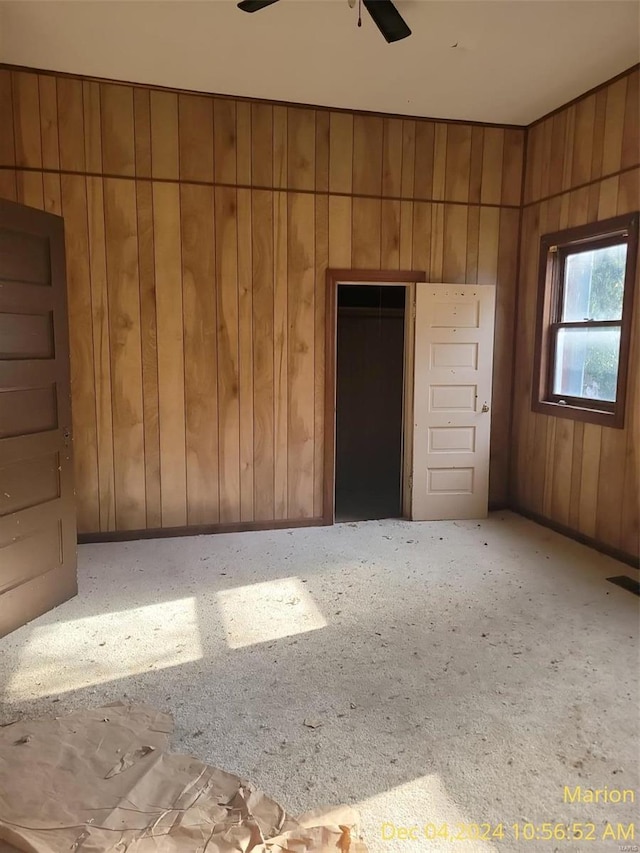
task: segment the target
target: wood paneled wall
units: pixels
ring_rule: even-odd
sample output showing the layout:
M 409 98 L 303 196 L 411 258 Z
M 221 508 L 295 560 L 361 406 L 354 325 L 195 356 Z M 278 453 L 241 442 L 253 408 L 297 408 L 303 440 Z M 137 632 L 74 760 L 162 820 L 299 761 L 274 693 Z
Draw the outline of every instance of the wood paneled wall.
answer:
M 535 329 L 539 242 L 540 235 L 640 209 L 639 74 L 636 70 L 529 128 L 528 138 L 519 286 L 511 489 L 514 504 L 637 559 L 640 549 L 640 292 L 636 283 L 626 422 L 624 430 L 607 428 L 531 412 L 531 387 Z
M 498 303 L 491 473 L 491 501 L 504 505 L 507 498 L 512 349 L 524 130 L 409 120 L 197 95 L 5 68 L 0 70 L 0 196 L 65 216 L 71 343 L 72 398 L 79 530 L 85 532 L 315 518 L 322 514 L 324 350 L 324 287 L 326 267 L 426 270 L 431 281 L 496 283 Z

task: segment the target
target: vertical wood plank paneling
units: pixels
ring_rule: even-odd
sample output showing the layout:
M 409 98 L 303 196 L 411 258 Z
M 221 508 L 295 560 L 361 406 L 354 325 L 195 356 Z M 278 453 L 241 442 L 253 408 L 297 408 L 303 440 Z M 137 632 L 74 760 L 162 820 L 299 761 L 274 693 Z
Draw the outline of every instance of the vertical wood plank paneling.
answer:
M 471 134 L 471 145 L 469 169 L 469 203 L 474 205 L 480 203 L 481 198 L 484 138 L 484 128 L 477 126 L 473 126 Z
M 472 128 L 464 125 L 456 124 L 448 127 L 445 187 L 445 197 L 446 201 L 469 202 L 469 193 L 471 158 Z M 500 163 L 500 170 L 502 173 L 502 163 Z
M 477 283 L 479 250 L 479 236 L 480 208 L 476 206 L 471 206 L 468 210 L 466 249 L 467 254 L 466 263 L 466 279 L 467 283 Z
M 314 378 L 315 300 L 315 199 L 309 194 L 288 194 L 288 288 L 287 309 L 289 326 L 287 371 L 288 375 L 288 458 L 287 462 L 288 502 L 288 514 L 290 518 L 308 518 L 313 516 L 314 498 L 314 403 L 315 399 Z
M 569 516 L 571 492 L 574 431 L 574 422 L 569 420 L 557 419 L 554 446 L 549 464 L 549 474 L 551 481 L 551 501 L 550 512 L 553 518 L 567 526 L 569 522 Z
M 42 168 L 42 153 L 40 127 L 40 112 L 38 78 L 36 74 L 18 71 L 13 71 L 12 75 L 13 87 L 12 97 L 13 109 L 13 122 L 15 145 L 15 157 L 16 165 L 29 168 Z
M 213 156 L 213 106 L 211 98 L 192 95 L 180 94 L 178 103 L 179 113 L 179 148 L 180 180 L 185 181 L 194 181 L 213 182 L 214 173 Z
M 500 225 L 500 210 L 496 208 L 482 208 L 480 215 L 480 230 L 478 264 L 478 284 L 496 284 L 498 264 L 498 257 Z
M 238 212 L 237 223 L 238 237 L 238 357 L 240 430 L 239 443 L 240 485 L 240 521 L 252 521 L 254 516 L 254 473 L 253 450 L 254 414 L 253 407 L 254 397 L 253 382 L 252 277 L 252 259 L 251 254 L 252 244 L 251 191 L 239 188 L 237 198 Z
M 59 168 L 98 176 L 77 179 L 86 189 L 83 229 L 73 252 L 85 255 L 77 263 L 87 318 L 84 343 L 94 347 L 87 369 L 93 396 L 93 426 L 81 403 L 79 428 L 94 456 L 93 475 L 80 475 L 91 495 L 93 519 L 84 524 L 104 530 L 310 517 L 322 512 L 324 456 L 324 290 L 326 266 L 425 270 L 433 280 L 498 282 L 497 387 L 507 388 L 510 371 L 503 354 L 513 296 L 511 236 L 516 215 L 503 217 L 497 205 L 518 205 L 524 133 L 497 129 L 502 151 L 487 154 L 486 128 L 246 102 L 64 77 L 0 71 L 0 117 L 11 132 L 0 141 L 0 166 L 15 164 L 14 135 L 23 170 L 0 170 L 0 194 L 55 212 L 64 212 Z M 492 495 L 505 493 L 506 464 L 492 449 Z M 577 194 L 562 209 L 573 218 L 595 201 Z M 506 424 L 507 396 L 493 409 L 497 424 Z M 627 93 L 624 118 L 631 127 L 634 118 Z
M 178 100 L 178 96 L 170 92 L 152 90 L 150 94 L 151 161 L 152 178 L 168 180 L 178 180 L 179 176 Z
M 551 147 L 554 156 L 551 159 L 549 166 L 549 186 L 555 192 L 559 192 L 562 187 L 562 179 L 564 163 L 564 157 L 565 143 L 567 131 L 567 112 L 566 110 L 554 115 L 551 120 L 552 124 Z M 531 161 L 530 152 L 527 150 L 527 164 L 526 169 L 528 182 L 531 171 Z M 535 200 L 529 195 L 527 200 Z
M 44 209 L 44 198 L 43 175 L 41 171 L 16 171 L 17 195 L 17 201 L 22 204 L 39 209 Z
M 434 198 L 433 190 L 434 176 L 434 152 L 435 124 L 427 121 L 417 121 L 413 123 L 405 122 L 405 134 L 409 123 L 413 129 L 413 134 L 409 141 L 413 143 L 414 160 L 413 183 L 413 194 L 416 199 L 427 200 Z M 407 184 L 405 182 L 404 194 L 410 195 Z
M 382 196 L 400 197 L 402 193 L 403 141 L 403 121 L 398 119 L 385 118 L 383 124 L 383 151 Z
M 402 201 L 400 205 L 400 247 L 399 252 L 401 269 L 412 269 L 413 242 L 413 202 L 408 202 Z M 426 267 L 421 267 L 421 271 L 426 271 Z
M 288 172 L 287 165 L 288 161 L 287 138 L 288 112 L 286 107 L 280 106 L 274 106 L 273 111 L 273 186 L 277 188 L 286 188 L 287 184 Z
M 146 511 L 147 525 L 152 528 L 162 527 L 159 412 L 156 294 L 154 233 L 152 184 L 148 181 L 139 181 L 136 186 L 140 304 L 143 413 L 144 421 Z M 151 165 L 150 154 L 150 127 L 145 124 L 149 139 L 148 157 L 144 155 L 150 172 Z M 138 125 L 136 125 L 136 138 L 138 135 Z
M 352 263 L 355 268 L 372 269 L 379 269 L 381 258 L 381 201 L 377 199 L 354 197 L 352 202 L 353 208 Z
M 144 528 L 146 524 L 142 380 L 136 207 L 135 186 L 132 181 L 108 179 L 104 183 L 104 201 L 111 370 L 116 528 L 123 530 Z
M 413 214 L 412 249 L 413 259 L 409 267 L 413 269 L 429 272 L 432 254 L 431 248 L 432 228 L 432 219 L 434 207 L 438 207 L 425 202 L 414 202 L 413 207 Z M 429 280 L 438 281 L 438 276 L 431 275 Z
M 58 128 L 58 110 L 56 77 L 49 75 L 39 75 L 39 88 L 40 125 L 42 152 L 42 159 L 43 169 L 60 169 L 59 139 Z M 5 137 L 6 131 L 3 126 L 3 131 L 0 136 Z
M 571 461 L 571 476 L 569 501 L 568 526 L 575 530 L 579 530 L 579 508 L 581 485 L 581 460 L 583 451 L 584 423 L 575 421 L 574 426 L 573 443 L 571 449 L 572 458 Z
M 353 193 L 375 196 L 380 196 L 382 192 L 383 146 L 383 119 L 374 116 L 356 115 L 353 121 Z
M 84 150 L 85 166 L 88 172 L 96 174 L 102 174 L 102 150 L 101 127 L 100 88 L 98 83 L 90 81 L 83 81 L 83 88 L 84 142 L 85 152 Z
M 315 325 L 314 348 L 314 411 L 315 415 L 314 432 L 314 455 L 313 478 L 314 487 L 313 500 L 313 515 L 320 518 L 323 514 L 324 486 L 324 447 L 325 363 L 325 275 L 328 264 L 329 243 L 328 208 L 328 197 L 323 195 L 315 197 L 315 262 L 314 305 Z
M 218 455 L 217 320 L 214 235 L 214 195 L 211 187 L 183 185 L 180 192 L 182 247 L 182 275 L 184 320 L 186 466 L 187 524 L 205 524 L 219 521 Z
M 179 187 L 172 183 L 153 183 L 153 206 L 157 335 L 161 494 L 162 527 L 183 526 L 187 520 L 186 481 L 186 447 L 183 322 L 180 200 Z
M 12 76 L 10 71 L 5 69 L 0 69 L 0 116 L 2 120 L 3 131 L 0 135 L 0 166 L 14 166 L 16 162 L 15 142 L 14 131 L 14 114 L 12 84 Z
M 562 181 L 561 186 L 556 189 L 556 192 L 560 190 L 569 190 L 572 185 L 573 156 L 574 150 L 573 141 L 575 137 L 576 104 L 567 107 L 566 113 L 567 117 L 564 149 L 564 153 L 557 152 L 562 161 Z M 551 156 L 551 152 L 549 152 L 549 159 Z
M 623 430 L 532 414 L 528 400 L 518 391 L 531 367 L 537 286 L 537 252 L 539 234 L 608 217 L 640 207 L 640 185 L 634 172 L 616 173 L 636 163 L 639 149 L 637 118 L 637 71 L 572 105 L 531 130 L 526 182 L 528 198 L 536 199 L 547 194 L 562 193 L 557 197 L 525 210 L 522 237 L 522 263 L 520 273 L 520 320 L 517 333 L 516 386 L 511 488 L 521 506 L 541 513 L 561 524 L 637 558 L 639 535 L 637 482 L 638 472 L 638 430 L 636 410 L 638 319 L 632 333 L 631 375 L 627 422 Z M 531 229 L 528 223 L 539 214 L 540 227 Z M 552 121 L 550 138 L 546 137 L 548 121 Z
M 344 196 L 329 196 L 329 266 L 335 268 L 350 268 L 352 264 L 352 199 Z
M 412 198 L 414 194 L 415 172 L 416 146 L 416 122 L 409 120 L 402 120 L 402 159 L 401 182 L 401 195 L 405 198 Z
M 572 172 L 571 186 L 577 186 L 590 180 L 593 151 L 596 99 L 594 94 L 592 96 L 579 102 L 576 107 L 575 129 L 573 143 Z
M 400 269 L 400 224 L 401 202 L 397 200 L 385 200 L 381 201 L 381 246 L 380 265 L 382 269 Z
M 298 108 L 289 108 L 287 114 L 288 152 L 288 188 L 293 189 L 313 190 L 315 186 L 315 155 L 316 133 L 315 121 L 316 115 L 315 110 Z
M 590 179 L 595 180 L 602 177 L 605 123 L 606 116 L 607 94 L 607 90 L 603 89 L 596 94 L 596 102 L 594 120 L 592 158 Z
M 86 168 L 85 153 L 83 91 L 82 81 L 73 78 L 61 77 L 57 80 L 58 104 L 58 128 L 60 147 L 60 166 L 62 170 L 84 172 Z
M 430 207 L 431 211 L 431 233 L 430 238 L 429 271 L 429 280 L 433 282 L 443 282 L 444 252 L 444 225 L 445 205 L 441 204 L 435 204 Z M 415 233 L 414 235 L 414 255 L 416 252 Z
M 238 321 L 238 265 L 237 200 L 235 188 L 217 187 L 215 191 L 215 231 L 218 331 L 217 335 L 218 393 L 218 446 L 220 497 L 220 522 L 236 522 L 240 520 L 240 411 L 239 388 Z M 220 163 L 229 162 L 230 158 L 226 155 Z
M 490 503 L 497 506 L 509 505 L 508 481 L 511 438 L 511 412 L 515 402 L 512 382 L 513 332 L 515 325 L 515 295 L 517 274 L 519 215 L 518 209 L 504 209 L 500 211 L 495 321 L 491 436 Z
M 581 487 L 578 512 L 579 520 L 578 530 L 582 533 L 593 538 L 596 536 L 597 498 L 599 487 L 601 456 L 601 449 L 602 427 L 588 423 L 584 425 L 583 442 L 583 449 L 581 461 Z
M 150 104 L 150 92 L 146 89 L 135 88 L 134 93 L 134 138 L 136 175 L 140 178 L 147 178 L 151 176 L 151 127 Z
M 43 209 L 47 212 L 49 212 L 59 216 L 63 216 L 61 196 L 60 173 L 44 173 L 42 177 L 43 179 Z
M 74 436 L 74 466 L 76 474 L 77 516 L 79 531 L 99 530 L 98 478 L 96 424 L 93 369 L 94 357 L 92 330 L 92 308 L 89 261 L 89 242 L 85 177 L 63 175 L 61 184 L 63 209 L 65 220 L 65 246 L 67 258 L 67 280 L 69 331 L 71 359 L 71 390 L 73 402 Z
M 448 140 L 448 133 L 449 127 L 454 127 L 443 124 L 436 124 L 434 132 L 434 149 L 433 172 L 432 197 L 435 200 L 444 200 L 446 188 L 446 171 Z
M 638 143 L 640 136 L 640 69 L 636 71 L 628 77 L 623 132 L 621 165 L 623 169 L 636 165 L 640 162 L 640 147 Z
M 274 512 L 276 520 L 289 517 L 288 498 L 288 408 L 289 404 L 288 383 L 288 225 L 287 193 L 275 193 L 273 196 L 274 224 L 274 347 L 274 425 L 275 429 L 274 450 Z
M 329 187 L 329 148 L 330 126 L 330 114 L 326 111 L 318 110 L 316 113 L 316 132 L 315 155 L 316 166 L 315 185 L 315 189 L 319 192 L 327 192 Z
M 237 181 L 239 185 L 247 187 L 251 185 L 251 111 L 250 104 L 241 100 L 236 106 L 237 162 Z
M 253 103 L 251 107 L 252 134 L 251 141 L 252 185 L 260 187 L 273 187 L 273 165 L 274 161 L 273 148 L 273 109 L 270 105 L 259 103 Z
M 252 256 L 253 278 L 253 345 L 254 421 L 253 443 L 254 461 L 254 509 L 257 522 L 274 519 L 274 239 L 274 214 L 272 192 L 257 190 L 252 192 Z
M 503 205 L 519 205 L 521 201 L 521 188 L 522 184 L 524 135 L 521 131 L 514 129 L 506 129 L 504 133 L 503 154 L 503 173 L 501 199 Z
M 99 531 L 110 531 L 116 528 L 112 396 L 110 324 L 107 278 L 106 246 L 103 180 L 91 177 L 86 180 L 87 194 L 88 244 L 89 256 L 92 317 L 93 358 L 92 362 L 96 417 L 96 440 L 99 514 Z
M 603 150 L 603 175 L 609 175 L 619 170 L 622 157 L 622 144 L 624 129 L 624 120 L 628 79 L 624 77 L 612 84 L 607 91 L 607 99 L 605 119 L 605 128 Z
M 502 190 L 504 142 L 504 130 L 497 128 L 485 128 L 484 137 L 481 200 L 483 204 L 500 204 L 502 196 Z
M 103 170 L 106 175 L 117 176 L 135 176 L 135 152 L 133 91 L 131 87 L 112 84 L 100 84 L 100 92 Z
M 539 181 L 539 192 L 541 197 L 546 198 L 550 193 L 550 166 L 552 158 L 552 148 L 553 124 L 551 119 L 547 119 L 542 125 L 541 154 L 541 167 Z
M 329 191 L 333 193 L 351 193 L 353 185 L 353 161 L 354 129 L 354 117 L 347 113 L 331 112 L 330 117 L 329 165 Z
M 444 242 L 443 265 L 443 278 L 445 282 L 460 283 L 466 282 L 467 229 L 468 225 L 468 208 L 463 205 L 446 205 L 444 215 Z
M 0 198 L 1 198 L 11 201 L 17 201 L 17 187 L 16 174 L 15 170 L 8 169 L 4 168 L 0 168 Z

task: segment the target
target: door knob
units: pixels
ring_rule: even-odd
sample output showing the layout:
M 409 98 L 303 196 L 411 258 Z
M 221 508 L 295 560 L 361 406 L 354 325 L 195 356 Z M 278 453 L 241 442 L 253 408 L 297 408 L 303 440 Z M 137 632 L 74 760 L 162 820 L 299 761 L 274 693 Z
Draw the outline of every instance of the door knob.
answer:
M 482 407 L 481 410 L 482 413 L 485 413 L 489 412 L 489 407 L 487 403 L 485 402 Z

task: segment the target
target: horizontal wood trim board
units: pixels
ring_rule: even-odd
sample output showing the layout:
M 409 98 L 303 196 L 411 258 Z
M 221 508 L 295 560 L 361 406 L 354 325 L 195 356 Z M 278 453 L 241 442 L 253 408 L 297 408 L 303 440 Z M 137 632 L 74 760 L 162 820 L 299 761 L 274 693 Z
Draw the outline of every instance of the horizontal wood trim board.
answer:
M 407 114 L 383 113 L 378 112 L 286 101 L 256 98 L 245 96 L 233 95 L 178 88 L 98 77 L 78 75 L 70 72 L 65 72 L 28 66 L 23 66 L 0 62 L 0 70 L 19 71 L 53 77 L 88 81 L 113 85 L 134 87 L 141 90 L 173 93 L 249 103 L 254 103 L 345 114 L 428 122 L 434 122 L 451 125 L 463 125 L 511 130 L 524 130 L 525 125 L 484 122 L 460 119 L 448 119 Z
M 525 209 L 556 199 L 568 194 L 592 187 L 605 181 L 616 178 L 640 168 L 640 162 L 634 164 L 594 179 L 556 192 L 527 202 L 523 202 L 522 208 Z
M 485 208 L 519 210 L 521 205 L 502 203 L 474 202 L 451 200 L 444 198 L 436 199 L 428 197 L 375 194 L 309 189 L 245 183 L 230 183 L 177 178 L 178 179 L 67 170 L 61 170 L 5 165 L 0 165 L 0 171 L 26 173 L 39 175 L 68 176 L 124 181 L 131 181 L 137 183 L 164 184 L 187 186 L 195 186 L 238 190 L 263 191 L 278 193 L 319 196 L 326 198 L 330 197 L 382 201 L 461 206 L 468 208 Z
M 571 528 L 523 507 L 513 505 L 510 510 L 540 525 L 589 547 L 603 554 L 626 564 L 636 569 L 640 569 L 640 557 L 622 551 L 592 537 L 583 534 Z
M 86 533 L 78 534 L 78 544 L 102 543 L 139 540 L 157 538 L 171 538 L 202 535 L 207 535 L 293 529 L 324 526 L 326 521 L 322 517 L 309 519 L 291 519 L 267 522 L 258 522 L 219 524 L 203 524 L 174 527 L 111 531 Z

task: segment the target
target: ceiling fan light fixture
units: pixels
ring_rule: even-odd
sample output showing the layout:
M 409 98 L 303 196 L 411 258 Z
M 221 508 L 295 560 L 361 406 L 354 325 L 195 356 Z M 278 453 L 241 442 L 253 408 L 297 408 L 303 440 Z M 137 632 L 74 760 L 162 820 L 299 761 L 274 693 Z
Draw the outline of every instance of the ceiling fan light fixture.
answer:
M 360 10 L 363 5 L 388 43 L 398 41 L 411 35 L 411 30 L 406 23 L 394 5 L 393 0 L 358 0 L 359 9 L 358 26 L 362 25 Z M 240 0 L 237 5 L 240 10 L 250 13 L 256 12 L 273 4 L 279 0 Z M 349 6 L 353 9 L 357 0 L 348 0 Z

